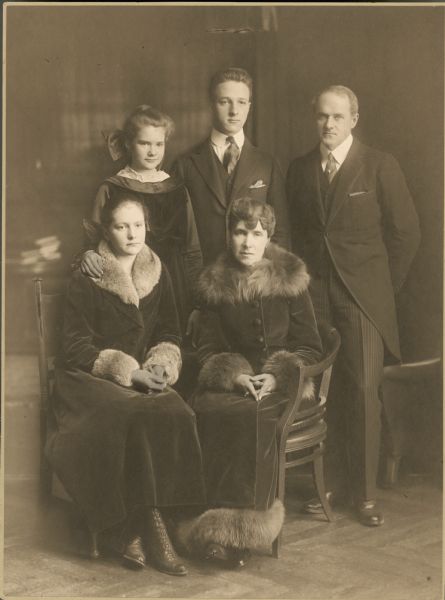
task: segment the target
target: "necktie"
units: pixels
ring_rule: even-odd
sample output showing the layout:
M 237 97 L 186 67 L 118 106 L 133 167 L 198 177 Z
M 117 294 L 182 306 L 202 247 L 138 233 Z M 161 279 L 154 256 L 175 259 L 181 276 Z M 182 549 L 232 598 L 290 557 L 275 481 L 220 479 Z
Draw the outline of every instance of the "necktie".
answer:
M 329 153 L 327 162 L 324 173 L 329 183 L 331 183 L 337 171 L 337 165 L 332 153 Z
M 223 165 L 227 171 L 229 175 L 233 172 L 239 158 L 240 152 L 239 148 L 236 143 L 232 136 L 227 136 L 226 141 L 230 144 L 225 151 L 223 158 Z

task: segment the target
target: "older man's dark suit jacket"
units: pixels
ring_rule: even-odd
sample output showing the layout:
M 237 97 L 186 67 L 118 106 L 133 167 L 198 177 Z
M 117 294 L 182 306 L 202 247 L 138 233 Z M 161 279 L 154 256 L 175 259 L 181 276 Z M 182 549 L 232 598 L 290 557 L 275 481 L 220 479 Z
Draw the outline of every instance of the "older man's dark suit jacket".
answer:
M 277 163 L 266 153 L 252 145 L 246 137 L 235 171 L 230 193 L 227 197 L 218 169 L 217 158 L 208 139 L 183 157 L 179 158 L 173 168 L 176 175 L 182 178 L 189 192 L 195 217 L 204 263 L 211 263 L 226 248 L 228 216 L 231 204 L 236 198 L 247 196 L 266 202 L 274 207 L 277 224 L 273 240 L 285 248 L 289 247 L 288 217 L 284 181 Z
M 310 272 L 314 277 L 321 276 L 326 272 L 326 263 L 331 261 L 337 273 L 359 306 L 381 333 L 387 349 L 397 359 L 400 354 L 394 295 L 402 286 L 419 245 L 420 235 L 417 215 L 402 172 L 396 160 L 389 154 L 372 149 L 354 139 L 351 149 L 336 176 L 337 180 L 329 209 L 325 211 L 320 191 L 320 152 L 318 147 L 308 154 L 293 161 L 288 170 L 287 189 L 291 218 L 291 235 L 295 252 L 304 258 Z

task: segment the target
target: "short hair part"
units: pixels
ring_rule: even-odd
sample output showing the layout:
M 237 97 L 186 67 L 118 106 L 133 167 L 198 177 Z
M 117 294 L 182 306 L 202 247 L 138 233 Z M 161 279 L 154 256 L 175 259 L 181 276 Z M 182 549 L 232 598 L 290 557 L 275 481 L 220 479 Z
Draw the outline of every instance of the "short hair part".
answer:
M 209 87 L 209 95 L 211 100 L 213 100 L 216 87 L 221 83 L 232 81 L 244 83 L 248 87 L 250 96 L 249 97 L 250 101 L 252 99 L 253 89 L 253 82 L 252 78 L 248 72 L 241 68 L 230 67 L 215 73 L 211 79 Z
M 124 143 L 131 143 L 141 128 L 147 126 L 160 127 L 165 129 L 165 135 L 166 141 L 174 131 L 174 123 L 170 116 L 148 105 L 139 105 L 127 118 L 124 124 L 123 129 Z
M 228 220 L 230 233 L 232 233 L 240 221 L 244 221 L 248 229 L 255 229 L 259 221 L 263 229 L 267 231 L 269 238 L 274 234 L 276 222 L 274 210 L 272 206 L 259 200 L 248 197 L 242 197 L 235 200 L 231 207 Z
M 139 206 L 143 212 L 146 229 L 149 225 L 149 213 L 148 208 L 143 198 L 142 194 L 140 195 L 136 192 L 130 191 L 115 187 L 110 190 L 110 194 L 100 212 L 100 224 L 102 227 L 102 231 L 108 228 L 112 222 L 113 218 L 113 213 L 121 206 L 125 204 L 135 204 Z
M 317 108 L 318 101 L 321 95 L 329 92 L 334 93 L 341 96 L 346 96 L 349 100 L 350 104 L 351 114 L 354 115 L 358 114 L 359 109 L 359 105 L 357 97 L 353 91 L 349 88 L 345 86 L 341 85 L 330 85 L 322 90 L 314 97 L 312 101 L 312 106 L 315 113 Z

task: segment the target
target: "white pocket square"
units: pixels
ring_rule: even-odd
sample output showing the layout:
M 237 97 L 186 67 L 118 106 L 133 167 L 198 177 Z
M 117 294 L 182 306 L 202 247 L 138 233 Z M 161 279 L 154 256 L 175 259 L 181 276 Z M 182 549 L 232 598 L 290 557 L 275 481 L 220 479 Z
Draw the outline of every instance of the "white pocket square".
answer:
M 254 183 L 249 186 L 249 189 L 255 189 L 259 188 L 266 187 L 266 184 L 265 184 L 262 179 L 258 180 Z
M 364 190 L 362 191 L 353 192 L 349 193 L 349 195 L 350 197 L 354 197 L 362 195 L 368 193 L 368 190 Z

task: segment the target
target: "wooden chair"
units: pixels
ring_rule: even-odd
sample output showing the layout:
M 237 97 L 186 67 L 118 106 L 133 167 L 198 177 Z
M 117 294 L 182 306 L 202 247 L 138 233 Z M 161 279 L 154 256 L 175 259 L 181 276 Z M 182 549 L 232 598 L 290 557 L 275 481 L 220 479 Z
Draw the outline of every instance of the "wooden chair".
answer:
M 42 290 L 42 278 L 35 278 L 35 297 L 39 351 L 38 355 L 39 363 L 40 395 L 41 400 L 40 407 L 40 496 L 42 501 L 47 502 L 52 496 L 64 500 L 72 501 L 59 479 L 53 472 L 44 454 L 44 450 L 49 426 L 55 423 L 52 411 L 52 401 L 54 382 L 54 359 L 58 351 L 62 333 L 64 301 L 65 297 L 64 293 L 52 294 L 45 294 Z M 99 558 L 97 543 L 97 534 L 90 533 L 90 558 Z
M 340 346 L 340 337 L 336 329 L 327 326 L 319 325 L 324 351 L 324 357 L 318 364 L 300 367 L 298 386 L 295 397 L 290 399 L 278 425 L 278 435 L 279 460 L 277 490 L 277 497 L 284 502 L 285 490 L 285 475 L 287 469 L 305 464 L 312 463 L 314 481 L 318 496 L 326 516 L 331 523 L 334 519 L 326 494 L 323 470 L 323 462 L 324 442 L 326 438 L 327 428 L 324 418 L 332 368 Z M 308 408 L 300 410 L 304 386 L 311 377 L 316 385 L 316 402 Z M 281 541 L 281 533 L 272 545 L 272 556 L 278 558 Z
M 440 357 L 436 357 L 428 360 L 385 367 L 382 384 L 382 399 L 384 410 L 384 424 L 385 470 L 382 485 L 386 487 L 391 487 L 397 483 L 400 463 L 402 458 L 412 451 L 419 453 L 425 451 L 421 444 L 416 444 L 415 439 L 422 424 L 419 418 L 420 413 L 425 418 L 429 415 L 429 420 L 434 420 L 434 400 L 441 401 L 441 380 L 442 370 Z M 436 415 L 440 421 L 442 415 Z M 429 434 L 433 435 L 432 431 L 428 428 Z

